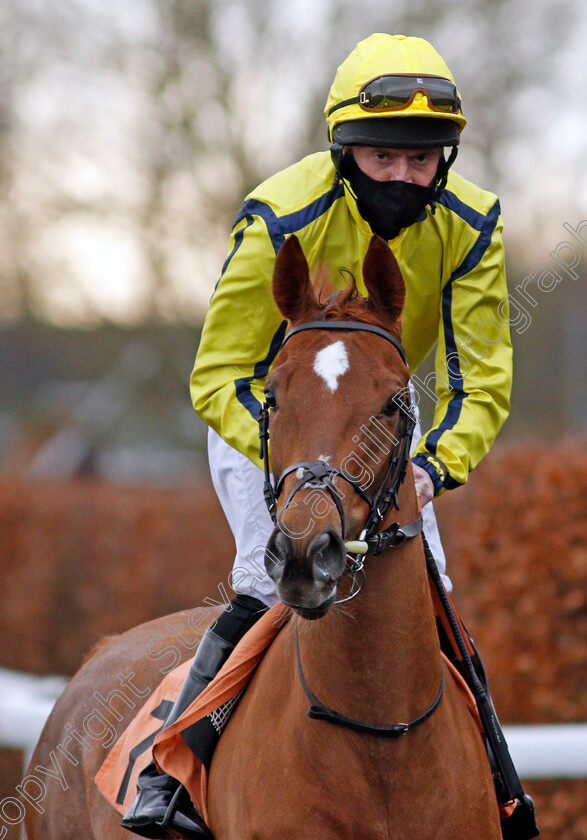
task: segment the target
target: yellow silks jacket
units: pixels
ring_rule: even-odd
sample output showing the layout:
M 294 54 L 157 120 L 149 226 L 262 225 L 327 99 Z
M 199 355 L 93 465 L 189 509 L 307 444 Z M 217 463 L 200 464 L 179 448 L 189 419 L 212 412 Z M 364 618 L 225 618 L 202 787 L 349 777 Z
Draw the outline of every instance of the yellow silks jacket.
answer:
M 427 218 L 406 228 L 389 243 L 403 274 L 407 290 L 403 322 L 403 341 L 418 401 L 435 400 L 434 425 L 419 442 L 414 459 L 432 475 L 436 494 L 464 483 L 469 473 L 487 453 L 509 412 L 512 361 L 499 201 L 452 171 L 434 216 L 427 207 Z M 231 445 L 260 467 L 257 419 L 264 383 L 287 329 L 272 298 L 271 283 L 277 250 L 290 233 L 297 234 L 312 271 L 328 270 L 334 287 L 341 288 L 348 284 L 346 269 L 354 274 L 360 293 L 367 294 L 362 279 L 362 263 L 373 232 L 359 214 L 355 200 L 342 183 L 335 183 L 334 170 L 328 151 L 313 154 L 268 179 L 249 195 L 237 217 L 229 244 L 229 251 L 206 318 L 191 380 L 191 393 L 196 413 Z M 435 373 L 419 378 L 416 371 L 436 343 Z

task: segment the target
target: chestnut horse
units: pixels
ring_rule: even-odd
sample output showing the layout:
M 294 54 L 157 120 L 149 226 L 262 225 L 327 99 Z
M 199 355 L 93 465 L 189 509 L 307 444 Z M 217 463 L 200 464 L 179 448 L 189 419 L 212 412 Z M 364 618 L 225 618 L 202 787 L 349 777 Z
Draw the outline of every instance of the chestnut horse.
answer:
M 277 524 L 268 546 L 265 563 L 283 601 L 295 615 L 274 640 L 222 734 L 210 767 L 208 804 L 210 827 L 217 840 L 341 840 L 466 840 L 500 840 L 501 830 L 494 788 L 482 738 L 453 673 L 442 661 L 419 526 L 418 503 L 407 453 L 412 425 L 406 388 L 409 376 L 400 342 L 400 320 L 405 294 L 401 273 L 386 243 L 373 237 L 362 268 L 368 299 L 351 289 L 320 302 L 311 283 L 306 260 L 296 237 L 289 237 L 278 254 L 273 284 L 274 299 L 291 330 L 268 378 L 262 436 L 270 414 L 272 468 L 279 481 L 272 486 L 267 468 L 267 499 Z M 104 645 L 84 666 L 55 707 L 33 760 L 49 765 L 50 746 L 62 737 L 65 723 L 87 712 L 97 693 L 112 690 L 113 674 L 132 675 L 137 690 L 154 682 L 158 664 L 144 657 L 145 641 L 174 620 L 168 617 L 128 632 Z M 27 827 L 29 840 L 122 840 L 130 835 L 118 826 L 120 816 L 100 797 L 92 780 L 104 756 L 78 746 L 79 767 L 67 790 L 56 782 L 41 814 L 31 807 Z M 121 703 L 119 730 L 134 712 Z

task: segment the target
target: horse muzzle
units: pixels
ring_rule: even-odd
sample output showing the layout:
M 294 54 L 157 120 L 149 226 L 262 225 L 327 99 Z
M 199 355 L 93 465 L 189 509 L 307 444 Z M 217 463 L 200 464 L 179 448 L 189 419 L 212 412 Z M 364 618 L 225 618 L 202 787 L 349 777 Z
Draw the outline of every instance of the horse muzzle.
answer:
M 276 526 L 268 542 L 265 555 L 265 567 L 270 578 L 275 582 L 280 599 L 302 617 L 310 620 L 319 618 L 326 614 L 334 601 L 338 582 L 344 572 L 346 561 L 346 553 L 343 541 L 333 528 L 328 527 L 304 540 L 292 539 Z

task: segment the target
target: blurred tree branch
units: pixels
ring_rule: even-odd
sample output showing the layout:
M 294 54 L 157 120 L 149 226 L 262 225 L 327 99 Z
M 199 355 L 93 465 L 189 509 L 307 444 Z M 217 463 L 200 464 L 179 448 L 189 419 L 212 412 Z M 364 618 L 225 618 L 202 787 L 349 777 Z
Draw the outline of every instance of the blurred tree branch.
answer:
M 497 192 L 513 177 L 508 151 L 516 143 L 533 143 L 533 133 L 547 129 L 554 115 L 543 100 L 557 102 L 555 70 L 581 10 L 577 0 L 532 3 L 528 0 L 397 2 L 392 9 L 373 0 L 364 0 L 358 16 L 356 4 L 341 0 L 294 4 L 281 0 L 130 0 L 119 8 L 75 0 L 5 0 L 0 11 L 0 316 L 95 321 L 106 316 L 134 320 L 195 320 L 211 288 L 223 259 L 229 226 L 245 194 L 266 176 L 311 151 L 328 148 L 322 107 L 335 69 L 357 41 L 375 31 L 421 35 L 436 45 L 457 77 L 468 119 L 461 162 L 473 161 L 474 179 Z M 93 277 L 109 279 L 114 289 L 131 283 L 130 301 L 117 311 Z

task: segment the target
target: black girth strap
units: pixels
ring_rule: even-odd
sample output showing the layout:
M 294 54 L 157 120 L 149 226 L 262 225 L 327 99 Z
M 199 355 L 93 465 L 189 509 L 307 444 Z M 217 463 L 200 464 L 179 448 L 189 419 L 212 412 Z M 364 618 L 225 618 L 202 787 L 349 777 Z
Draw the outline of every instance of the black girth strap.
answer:
M 310 718 L 321 720 L 362 733 L 394 738 L 408 733 L 423 723 L 434 713 L 441 701 L 444 691 L 444 668 L 441 661 L 441 683 L 437 696 L 432 704 L 426 711 L 410 722 L 389 725 L 371 724 L 347 717 L 333 710 L 328 709 L 310 690 L 303 673 L 300 656 L 298 627 L 296 618 L 295 629 L 296 652 L 298 671 L 302 686 L 307 697 L 311 704 L 307 713 Z

